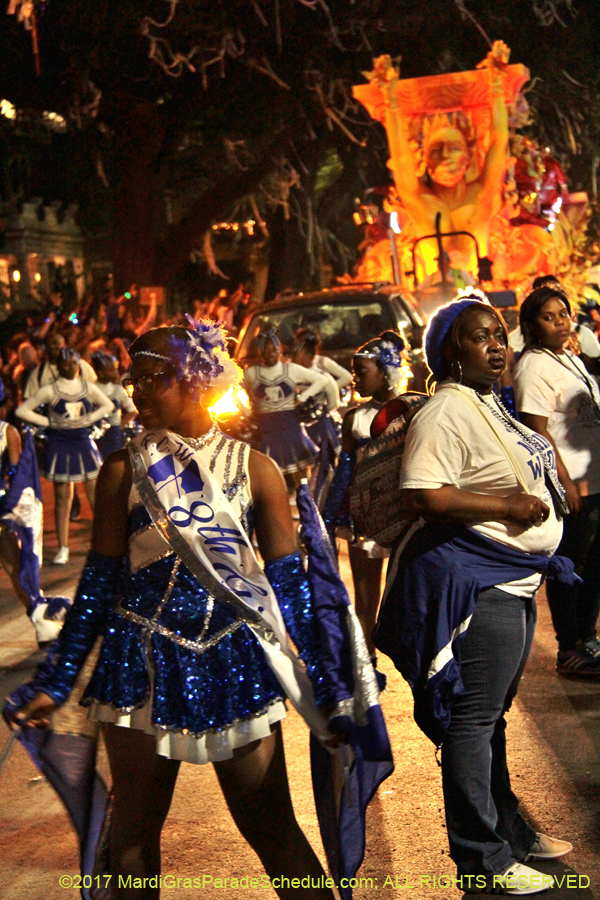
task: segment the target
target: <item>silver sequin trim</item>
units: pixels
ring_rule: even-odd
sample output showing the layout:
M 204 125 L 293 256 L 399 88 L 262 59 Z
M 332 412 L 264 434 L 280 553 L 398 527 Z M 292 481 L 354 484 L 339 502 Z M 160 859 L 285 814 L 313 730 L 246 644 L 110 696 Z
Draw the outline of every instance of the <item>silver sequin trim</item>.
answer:
M 224 434 L 221 439 L 215 448 L 212 454 L 209 465 L 209 469 L 211 473 L 214 473 L 215 468 L 217 459 L 228 440 L 228 439 Z
M 152 618 L 152 621 L 156 622 L 168 601 L 173 590 L 181 562 L 181 560 L 177 557 L 173 566 L 167 587 L 163 596 L 157 607 L 157 608 Z
M 214 608 L 214 598 L 209 597 L 207 601 L 207 607 L 206 612 L 205 619 L 202 630 L 197 640 L 200 642 L 203 638 L 208 630 Z
M 217 424 L 214 422 L 208 432 L 197 438 L 185 437 L 173 432 L 179 439 L 196 451 L 202 450 L 210 444 L 221 432 Z
M 130 714 L 135 711 L 144 707 L 148 703 L 151 698 L 151 694 L 147 693 L 144 700 L 141 701 L 134 705 L 127 707 L 119 707 L 105 701 L 99 701 L 94 698 L 82 698 L 80 701 L 80 705 L 84 707 L 95 706 L 108 706 L 112 709 L 122 714 Z
M 232 440 L 227 449 L 223 478 L 222 491 L 227 497 L 231 486 L 230 475 L 233 454 L 235 449 L 236 442 Z
M 145 558 L 137 567 L 132 565 L 131 566 L 131 570 L 132 574 L 136 574 L 141 570 L 146 568 L 157 562 L 162 560 L 174 554 L 174 552 L 170 546 L 165 541 L 165 550 L 150 558 Z
M 246 451 L 249 451 L 249 445 L 243 443 L 239 443 L 238 460 L 236 474 L 234 480 L 228 488 L 226 495 L 230 503 L 247 483 L 247 476 L 245 466 Z
M 192 651 L 198 655 L 202 655 L 205 651 L 219 643 L 222 639 L 238 630 L 244 624 L 243 620 L 238 619 L 229 626 L 216 633 L 207 640 L 203 642 L 194 641 L 186 639 L 157 622 L 144 617 L 118 606 L 115 611 L 121 616 L 141 626 L 147 631 L 151 631 L 159 634 L 176 643 L 185 649 Z
M 277 696 L 259 710 L 237 718 L 221 726 L 207 729 L 197 732 L 151 722 L 153 729 L 164 733 L 188 735 L 198 739 L 207 734 L 215 734 L 223 732 L 241 723 L 264 716 L 274 706 L 281 704 L 285 705 L 285 698 Z M 108 707 L 118 713 L 123 714 L 128 714 L 144 707 L 150 699 L 150 694 L 146 699 L 140 703 L 130 707 L 120 707 L 105 701 L 100 701 L 88 697 L 80 702 L 86 707 L 91 705 Z

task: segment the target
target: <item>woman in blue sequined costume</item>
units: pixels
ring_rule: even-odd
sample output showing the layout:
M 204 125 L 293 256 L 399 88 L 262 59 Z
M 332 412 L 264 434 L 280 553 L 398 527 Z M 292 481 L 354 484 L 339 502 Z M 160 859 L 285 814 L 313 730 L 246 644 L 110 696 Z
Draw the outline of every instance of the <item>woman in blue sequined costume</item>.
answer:
M 342 451 L 324 512 L 324 519 L 331 535 L 339 526 L 341 536 L 348 537 L 348 548 L 354 586 L 356 614 L 362 626 L 372 661 L 376 665 L 375 650 L 372 638 L 381 594 L 381 579 L 384 559 L 389 556 L 389 551 L 379 546 L 373 541 L 364 540 L 354 529 L 347 510 L 347 493 L 353 471 L 362 449 L 370 440 L 370 426 L 380 409 L 404 390 L 402 369 L 404 342 L 399 334 L 389 331 L 370 341 L 358 350 L 353 359 L 354 378 L 357 391 L 361 396 L 369 398 L 366 402 L 349 410 L 344 418 L 342 430 Z
M 213 763 L 234 822 L 259 856 L 270 877 L 311 877 L 313 885 L 324 884 L 322 868 L 296 821 L 289 794 L 280 723 L 285 714 L 282 688 L 255 633 L 235 606 L 215 600 L 153 523 L 151 501 L 140 499 L 151 478 L 138 482 L 135 453 L 123 450 L 111 455 L 103 466 L 98 483 L 92 550 L 62 636 L 54 675 L 41 693 L 19 715 L 34 726 L 43 726 L 51 710 L 64 701 L 98 633 L 104 635 L 99 660 L 83 700 L 103 723 L 114 785 L 110 846 L 111 875 L 150 877 L 160 872 L 160 833 L 170 805 L 180 762 Z M 193 328 L 160 328 L 144 334 L 130 349 L 133 362 L 129 384 L 144 427 L 139 446 L 161 428 L 184 449 L 187 468 L 152 475 L 162 487 L 150 494 L 161 499 L 160 489 L 178 491 L 180 524 L 191 482 L 210 471 L 229 502 L 225 505 L 248 533 L 254 525 L 265 568 L 286 627 L 306 665 L 317 702 L 324 702 L 316 633 L 310 606 L 310 592 L 298 552 L 285 484 L 274 462 L 221 432 L 212 424 L 208 408 L 216 399 L 213 374 L 218 371 L 221 393 L 234 382 L 228 373 L 238 368 L 224 354 L 198 349 L 213 324 L 193 323 Z M 158 898 L 157 889 L 122 892 L 117 888 L 112 897 Z M 316 886 L 302 896 L 331 899 L 330 889 Z M 277 892 L 282 899 L 297 896 L 297 891 L 282 886 Z M 197 502 L 189 507 L 190 517 L 202 522 Z M 226 540 L 227 529 L 216 529 L 214 540 Z

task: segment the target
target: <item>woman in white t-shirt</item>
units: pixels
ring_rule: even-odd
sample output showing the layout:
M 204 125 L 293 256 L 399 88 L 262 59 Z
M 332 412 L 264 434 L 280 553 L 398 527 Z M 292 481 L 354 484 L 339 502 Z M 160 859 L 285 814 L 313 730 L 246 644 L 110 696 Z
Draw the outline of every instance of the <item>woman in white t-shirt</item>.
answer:
M 442 750 L 442 772 L 450 852 L 467 892 L 494 888 L 494 892 L 532 893 L 552 886 L 552 879 L 522 864 L 524 860 L 554 858 L 572 850 L 571 844 L 537 834 L 518 813 L 518 800 L 512 792 L 506 763 L 504 715 L 514 698 L 529 652 L 535 626 L 535 593 L 541 581 L 541 572 L 560 565 L 551 559 L 563 533 L 546 482 L 552 478 L 554 491 L 560 496 L 550 443 L 516 423 L 491 391 L 506 367 L 508 338 L 503 322 L 481 295 L 473 294 L 442 308 L 431 318 L 425 341 L 426 360 L 439 387 L 413 419 L 405 443 L 401 480 L 405 503 L 417 519 L 391 558 L 385 594 L 375 634 L 375 646 L 389 655 L 413 688 L 416 722 Z
M 583 583 L 571 587 L 549 582 L 547 592 L 558 643 L 557 672 L 572 677 L 600 678 L 600 644 L 596 637 L 596 623 L 600 609 L 600 393 L 595 379 L 589 375 L 581 359 L 566 349 L 571 333 L 570 304 L 563 292 L 554 285 L 534 290 L 522 304 L 519 317 L 527 348 L 515 369 L 514 378 L 517 406 L 521 421 L 551 442 L 555 451 L 558 474 L 564 487 L 571 515 L 566 518 L 559 553 L 572 559 Z

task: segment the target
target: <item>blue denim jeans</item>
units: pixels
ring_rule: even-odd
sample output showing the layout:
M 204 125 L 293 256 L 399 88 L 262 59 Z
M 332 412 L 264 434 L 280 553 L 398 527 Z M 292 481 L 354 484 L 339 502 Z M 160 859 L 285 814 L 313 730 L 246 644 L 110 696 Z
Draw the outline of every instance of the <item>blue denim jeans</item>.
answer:
M 458 875 L 497 874 L 504 871 L 516 860 L 524 860 L 535 838 L 535 833 L 518 812 L 518 800 L 512 790 L 507 766 L 504 717 L 514 697 L 531 648 L 536 622 L 535 599 L 524 599 L 493 587 L 481 593 L 465 637 L 460 646 L 461 672 L 465 690 L 454 702 L 450 726 L 442 746 L 442 771 L 446 818 L 451 855 L 458 868 Z

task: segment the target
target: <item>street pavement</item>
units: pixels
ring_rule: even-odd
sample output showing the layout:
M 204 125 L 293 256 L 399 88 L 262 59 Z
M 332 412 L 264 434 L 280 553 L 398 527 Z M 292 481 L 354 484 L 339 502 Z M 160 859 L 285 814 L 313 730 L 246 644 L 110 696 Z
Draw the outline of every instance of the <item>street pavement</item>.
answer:
M 558 877 L 562 886 L 544 894 L 550 900 L 600 897 L 600 727 L 600 684 L 558 678 L 554 670 L 556 647 L 543 589 L 539 602 L 539 624 L 532 653 L 519 694 L 508 717 L 509 760 L 514 787 L 527 817 L 537 830 L 572 841 L 575 851 L 563 859 L 535 866 Z M 385 658 L 379 662 L 389 681 L 382 699 L 397 767 L 372 800 L 368 815 L 367 851 L 354 893 L 356 900 L 396 898 L 449 900 L 462 897 L 452 881 L 455 872 L 447 850 L 440 772 L 432 745 L 413 724 L 411 695 L 405 683 Z M 225 886 L 224 879 L 261 878 L 262 867 L 233 826 L 211 767 L 183 765 L 163 837 L 163 878 L 168 877 L 162 896 L 180 900 L 237 900 L 241 895 L 268 899 L 277 896 L 271 887 Z M 75 835 L 60 801 L 17 743 L 0 777 L 0 900 L 52 900 L 77 896 L 78 849 Z M 3 697 L 28 676 L 40 658 L 30 624 L 12 593 L 6 574 L 0 572 L 0 692 Z M 46 594 L 73 596 L 90 541 L 91 513 L 84 500 L 82 520 L 71 525 L 71 559 L 67 566 L 56 567 L 49 564 L 56 550 L 51 489 L 44 483 L 45 555 L 41 581 Z M 298 819 L 322 859 L 309 775 L 308 732 L 292 709 L 284 723 L 285 746 L 293 800 Z M 79 710 L 72 702 L 56 726 L 68 732 Z M 110 778 L 102 747 L 97 765 L 106 779 Z M 342 552 L 342 571 L 347 584 L 351 585 L 347 556 Z M 185 887 L 183 879 L 204 879 L 204 887 Z M 3 724 L 0 728 L 0 751 L 9 735 Z

